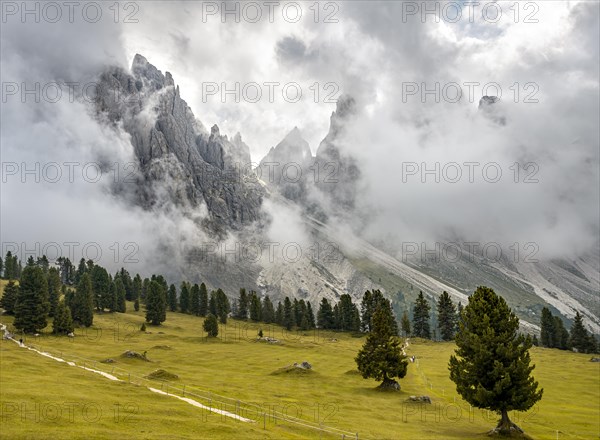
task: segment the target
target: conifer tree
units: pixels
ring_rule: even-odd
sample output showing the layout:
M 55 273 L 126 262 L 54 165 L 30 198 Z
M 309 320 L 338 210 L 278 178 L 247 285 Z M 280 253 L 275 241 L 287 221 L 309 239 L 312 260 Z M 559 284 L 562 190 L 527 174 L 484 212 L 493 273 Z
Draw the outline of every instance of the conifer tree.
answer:
M 255 322 L 261 321 L 262 317 L 262 304 L 255 291 L 252 291 L 250 295 L 250 319 Z
M 245 288 L 240 288 L 239 298 L 237 302 L 237 307 L 236 318 L 242 320 L 246 320 L 248 317 L 248 297 Z
M 66 334 L 70 333 L 74 331 L 74 327 L 70 309 L 68 306 L 66 306 L 64 301 L 60 301 L 56 308 L 53 323 L 53 333 L 58 334 Z
M 419 337 L 428 339 L 431 338 L 430 327 L 429 321 L 430 317 L 429 313 L 430 311 L 430 305 L 425 299 L 422 291 L 421 290 L 413 307 L 413 334 L 415 337 Z
M 188 313 L 190 309 L 190 295 L 189 286 L 187 282 L 183 282 L 181 283 L 180 292 L 180 309 L 181 313 Z
M 307 301 L 307 318 L 309 325 L 309 329 L 314 329 L 316 326 L 315 318 L 313 310 L 310 301 Z M 360 315 L 358 318 L 358 324 L 360 327 Z
M 15 328 L 30 333 L 34 333 L 45 328 L 47 324 L 47 317 L 49 309 L 47 280 L 41 268 L 36 265 L 24 267 L 21 277 L 15 307 L 15 318 L 13 324 Z
M 169 310 L 172 312 L 176 312 L 178 307 L 177 300 L 177 292 L 175 284 L 171 284 L 169 288 Z
M 262 307 L 262 321 L 268 324 L 273 323 L 275 320 L 275 312 L 273 304 L 270 299 L 268 295 L 267 295 L 263 298 Z
M 588 332 L 584 326 L 582 317 L 577 310 L 571 329 L 570 338 L 570 345 L 579 352 L 586 353 L 592 353 L 596 351 L 596 343 L 594 338 Z
M 47 274 L 48 289 L 49 309 L 49 316 L 52 317 L 55 315 L 56 309 L 58 305 L 59 300 L 61 291 L 61 280 L 60 273 L 58 269 L 54 267 L 48 269 Z
M 283 322 L 284 319 L 283 306 L 280 300 L 278 303 L 275 315 L 275 322 L 279 325 L 284 325 Z
M 400 342 L 390 324 L 390 308 L 380 306 L 374 312 L 371 317 L 370 324 L 371 330 L 364 345 L 355 359 L 359 371 L 363 378 L 372 378 L 382 382 L 380 385 L 381 388 L 400 390 L 400 386 L 394 378 L 402 378 L 406 375 L 408 363 L 400 348 Z
M 134 303 L 134 309 L 135 311 L 139 311 L 139 307 L 142 290 L 142 280 L 139 274 L 136 274 L 132 281 L 132 295 Z
M 148 288 L 146 295 L 146 321 L 154 325 L 159 325 L 166 320 L 166 308 L 167 306 L 165 296 L 163 292 L 163 286 L 156 280 L 150 282 Z
M 200 286 L 200 306 L 199 310 L 200 316 L 206 316 L 208 312 L 208 294 L 207 289 L 205 283 L 201 283 Z
M 489 288 L 481 286 L 469 298 L 468 304 L 463 311 L 455 339 L 457 347 L 455 355 L 451 356 L 449 363 L 450 379 L 455 382 L 457 391 L 472 406 L 500 413 L 501 419 L 493 432 L 503 435 L 519 434 L 523 431 L 509 419 L 508 411 L 526 411 L 541 399 L 543 390 L 538 390 L 538 384 L 530 374 L 536 366 L 530 364 L 529 349 L 532 345 L 531 338 L 518 333 L 519 320 L 502 298 Z
M 191 314 L 197 316 L 201 316 L 200 311 L 200 288 L 198 284 L 194 284 L 191 289 L 190 302 L 190 310 Z
M 15 307 L 18 295 L 19 288 L 13 280 L 10 280 L 5 287 L 2 297 L 0 300 L 0 306 L 4 309 L 6 314 L 10 315 L 14 315 L 15 311 Z
M 125 286 L 122 280 L 122 277 L 118 277 L 114 283 L 115 292 L 116 306 L 116 311 L 122 313 L 126 313 L 126 291 Z
M 548 308 L 544 307 L 541 313 L 541 323 L 540 321 L 541 329 L 540 342 L 542 347 L 552 348 L 556 346 L 556 335 L 555 322 L 552 314 Z
M 322 298 L 319 309 L 317 313 L 317 325 L 322 329 L 334 329 L 335 325 L 335 318 L 333 310 L 329 302 L 326 298 Z
M 94 298 L 90 275 L 86 272 L 84 272 L 78 283 L 70 305 L 73 320 L 80 325 L 87 327 L 92 326 L 93 320 Z
M 554 319 L 555 341 L 555 348 L 563 350 L 567 350 L 569 347 L 569 333 L 564 326 L 562 319 L 558 316 L 554 316 L 553 319 Z
M 216 315 L 219 319 L 219 323 L 226 324 L 227 322 L 227 318 L 230 311 L 230 303 L 228 298 L 222 289 L 218 288 L 215 293 L 216 307 Z
M 289 297 L 286 296 L 284 300 L 282 315 L 282 324 L 287 330 L 291 330 L 295 326 L 295 322 L 292 303 Z
M 440 336 L 443 341 L 449 341 L 453 339 L 456 328 L 456 308 L 447 291 L 443 291 L 439 298 L 437 306 L 438 312 L 438 325 L 440 329 Z
M 216 316 L 211 313 L 210 312 L 204 321 L 203 325 L 203 329 L 208 333 L 208 337 L 217 337 L 218 335 L 218 324 Z

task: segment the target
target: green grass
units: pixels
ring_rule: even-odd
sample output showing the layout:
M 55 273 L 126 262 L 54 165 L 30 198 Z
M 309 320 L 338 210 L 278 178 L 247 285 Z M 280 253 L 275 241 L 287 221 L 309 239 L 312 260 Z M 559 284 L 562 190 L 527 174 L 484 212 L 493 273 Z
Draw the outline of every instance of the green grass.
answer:
M 139 332 L 144 316 L 128 305 L 128 314 L 96 314 L 92 329 L 77 329 L 75 339 L 44 334 L 38 339 L 27 337 L 28 343 L 82 364 L 117 374 L 126 383 L 114 383 L 95 374 L 55 362 L 5 341 L 1 343 L 0 401 L 4 402 L 69 401 L 96 402 L 109 412 L 115 402 L 136 402 L 140 409 L 130 424 L 103 420 L 99 426 L 78 419 L 67 427 L 85 438 L 125 436 L 131 438 L 320 438 L 318 431 L 260 415 L 264 410 L 269 414 L 296 416 L 313 425 L 322 424 L 360 435 L 359 439 L 483 439 L 496 422 L 497 416 L 477 409 L 470 411 L 468 405 L 458 397 L 447 371 L 448 358 L 454 349 L 453 344 L 414 340 L 406 352 L 416 354 L 419 364 L 410 364 L 400 392 L 379 392 L 376 381 L 363 379 L 357 372 L 354 358 L 364 339 L 341 333 L 310 332 L 288 333 L 278 327 L 229 320 L 228 326 L 221 326 L 219 339 L 204 338 L 201 318 L 171 312 L 161 327 L 147 326 L 148 333 Z M 510 415 L 532 438 L 555 439 L 557 429 L 561 438 L 599 438 L 600 364 L 589 362 L 589 355 L 533 348 L 532 357 L 537 366 L 534 375 L 545 391 L 543 400 L 530 412 Z M 132 382 L 176 392 L 185 385 L 186 393 L 195 392 L 202 404 L 212 397 L 215 404 L 222 400 L 217 395 L 232 398 L 223 409 L 260 420 L 250 425 L 212 414 L 206 417 L 201 410 L 173 398 L 156 395 L 144 387 L 128 384 Z M 26 438 L 42 431 L 47 438 L 64 427 L 46 420 L 21 422 L 20 415 L 2 415 L 1 438 Z M 179 377 L 167 385 L 142 378 L 160 369 Z M 307 360 L 314 368 L 307 374 L 287 373 L 284 367 Z M 434 404 L 427 406 L 405 402 L 409 395 L 430 395 Z M 279 339 L 281 344 L 258 343 L 255 338 L 260 327 L 266 335 Z M 127 350 L 145 353 L 149 361 L 120 357 Z M 10 325 L 12 317 L 2 316 L 0 321 Z M 334 436 L 323 433 L 321 438 L 341 438 L 341 434 Z M 108 358 L 116 363 L 99 363 Z

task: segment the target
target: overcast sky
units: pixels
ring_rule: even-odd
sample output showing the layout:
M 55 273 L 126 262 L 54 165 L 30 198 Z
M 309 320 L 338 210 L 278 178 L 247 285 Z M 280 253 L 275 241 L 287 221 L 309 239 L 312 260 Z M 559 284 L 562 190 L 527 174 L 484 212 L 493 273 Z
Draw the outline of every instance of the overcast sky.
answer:
M 557 1 L 520 3 L 517 12 L 511 3 L 483 2 L 472 10 L 460 2 L 427 2 L 429 8 L 439 7 L 441 19 L 422 14 L 425 2 L 352 2 L 323 2 L 311 10 L 312 2 L 280 3 L 272 12 L 260 1 L 262 19 L 255 23 L 256 9 L 240 7 L 240 23 L 231 15 L 222 16 L 222 2 L 132 2 L 116 11 L 103 3 L 100 20 L 90 24 L 97 10 L 75 8 L 71 24 L 66 6 L 58 23 L 49 23 L 57 13 L 41 8 L 39 24 L 31 14 L 21 17 L 21 2 L 3 2 L 2 47 L 2 162 L 92 161 L 100 155 L 114 161 L 134 160 L 127 139 L 98 126 L 83 102 L 68 103 L 66 88 L 60 101 L 52 104 L 43 94 L 39 104 L 12 94 L 11 84 L 31 86 L 57 80 L 86 84 L 110 63 L 128 68 L 137 52 L 161 70 L 171 72 L 185 99 L 206 128 L 218 123 L 222 134 L 241 133 L 256 163 L 296 125 L 314 152 L 329 129 L 329 117 L 341 92 L 356 97 L 360 111 L 346 140 L 346 148 L 360 160 L 363 173 L 359 203 L 377 213 L 366 233 L 374 240 L 394 236 L 419 241 L 446 234 L 507 243 L 536 241 L 545 256 L 576 255 L 597 239 L 599 216 L 599 89 L 599 7 L 597 2 Z M 47 240 L 60 241 L 101 239 L 105 249 L 112 242 L 142 241 L 157 228 L 157 218 L 117 204 L 107 193 L 106 175 L 100 182 L 22 184 L 9 176 L 2 184 L 2 241 Z M 474 183 L 468 181 L 465 167 L 460 182 L 421 182 L 421 171 L 401 173 L 408 162 L 443 167 L 449 163 L 478 162 Z M 501 125 L 476 110 L 484 83 L 498 83 L 502 96 L 499 110 L 506 123 Z M 481 167 L 490 161 L 499 164 L 504 178 L 493 184 L 482 177 Z M 444 93 L 438 103 L 431 93 L 423 104 L 419 88 L 435 89 L 436 82 Z M 234 89 L 246 90 L 238 103 L 230 93 L 222 100 L 221 88 Z M 289 84 L 287 98 L 294 101 L 298 87 L 303 94 L 299 102 L 287 102 L 282 95 L 283 86 Z M 515 184 L 513 163 L 534 165 L 520 171 Z M 260 84 L 263 98 L 254 103 L 256 88 L 249 83 Z M 452 102 L 457 90 L 456 83 L 464 94 L 459 102 Z M 277 83 L 270 103 L 268 83 Z M 521 182 L 530 172 L 537 183 Z M 467 83 L 475 83 L 471 102 Z M 174 231 L 185 226 L 170 219 Z M 488 94 L 500 94 L 489 87 Z

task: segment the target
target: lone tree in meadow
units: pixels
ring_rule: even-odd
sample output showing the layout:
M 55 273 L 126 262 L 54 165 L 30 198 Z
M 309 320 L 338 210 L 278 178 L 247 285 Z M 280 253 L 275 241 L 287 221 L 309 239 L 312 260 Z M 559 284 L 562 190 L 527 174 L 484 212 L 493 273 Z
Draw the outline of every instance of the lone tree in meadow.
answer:
M 359 371 L 364 379 L 371 378 L 382 381 L 379 387 L 383 389 L 392 389 L 399 390 L 400 386 L 394 377 L 402 378 L 406 375 L 408 362 L 405 355 L 401 354 L 400 341 L 395 331 L 390 323 L 390 309 L 386 307 L 379 307 L 374 312 L 371 318 L 371 330 L 364 345 L 358 353 L 355 359 Z
M 538 390 L 538 384 L 530 374 L 536 366 L 530 364 L 529 349 L 532 345 L 531 338 L 518 333 L 519 320 L 503 299 L 490 288 L 481 285 L 469 299 L 468 305 L 464 307 L 455 340 L 458 347 L 449 362 L 450 378 L 456 385 L 457 392 L 468 402 L 475 407 L 500 412 L 501 418 L 497 426 L 491 433 L 503 435 L 522 435 L 523 431 L 509 419 L 508 411 L 526 411 L 542 398 L 543 390 Z
M 156 281 L 151 281 L 148 288 L 146 300 L 146 321 L 154 325 L 159 325 L 166 320 L 166 311 L 167 305 L 166 298 L 163 292 L 162 286 Z
M 211 313 L 210 312 L 204 321 L 203 325 L 203 329 L 208 333 L 208 337 L 214 337 L 218 336 L 218 322 L 216 316 Z
M 14 327 L 29 333 L 34 333 L 45 328 L 47 324 L 47 318 L 50 307 L 48 299 L 48 289 L 47 280 L 41 267 L 28 265 L 23 269 L 20 281 L 19 288 L 15 305 L 15 312 Z

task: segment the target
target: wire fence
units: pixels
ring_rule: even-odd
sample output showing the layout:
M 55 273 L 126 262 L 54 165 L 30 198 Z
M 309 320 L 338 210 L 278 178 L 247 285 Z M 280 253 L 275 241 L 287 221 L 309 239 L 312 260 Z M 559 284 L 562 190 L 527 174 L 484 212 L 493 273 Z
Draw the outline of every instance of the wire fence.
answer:
M 246 422 L 258 424 L 264 429 L 282 426 L 294 427 L 313 431 L 321 438 L 335 438 L 345 440 L 362 440 L 367 438 L 356 433 L 336 428 L 320 422 L 320 417 L 316 417 L 318 421 L 312 420 L 289 414 L 293 410 L 297 410 L 298 405 L 290 403 L 283 405 L 261 405 L 221 395 L 194 385 L 184 384 L 175 384 L 166 380 L 151 379 L 136 374 L 117 366 L 65 352 L 51 350 L 36 344 L 28 344 L 27 347 L 71 363 L 85 371 L 102 373 L 113 376 L 120 381 L 147 388 L 165 395 L 185 399 L 199 408 L 202 421 L 214 420 L 215 415 L 223 422 L 230 420 L 241 423 Z M 198 402 L 201 406 L 194 404 Z

